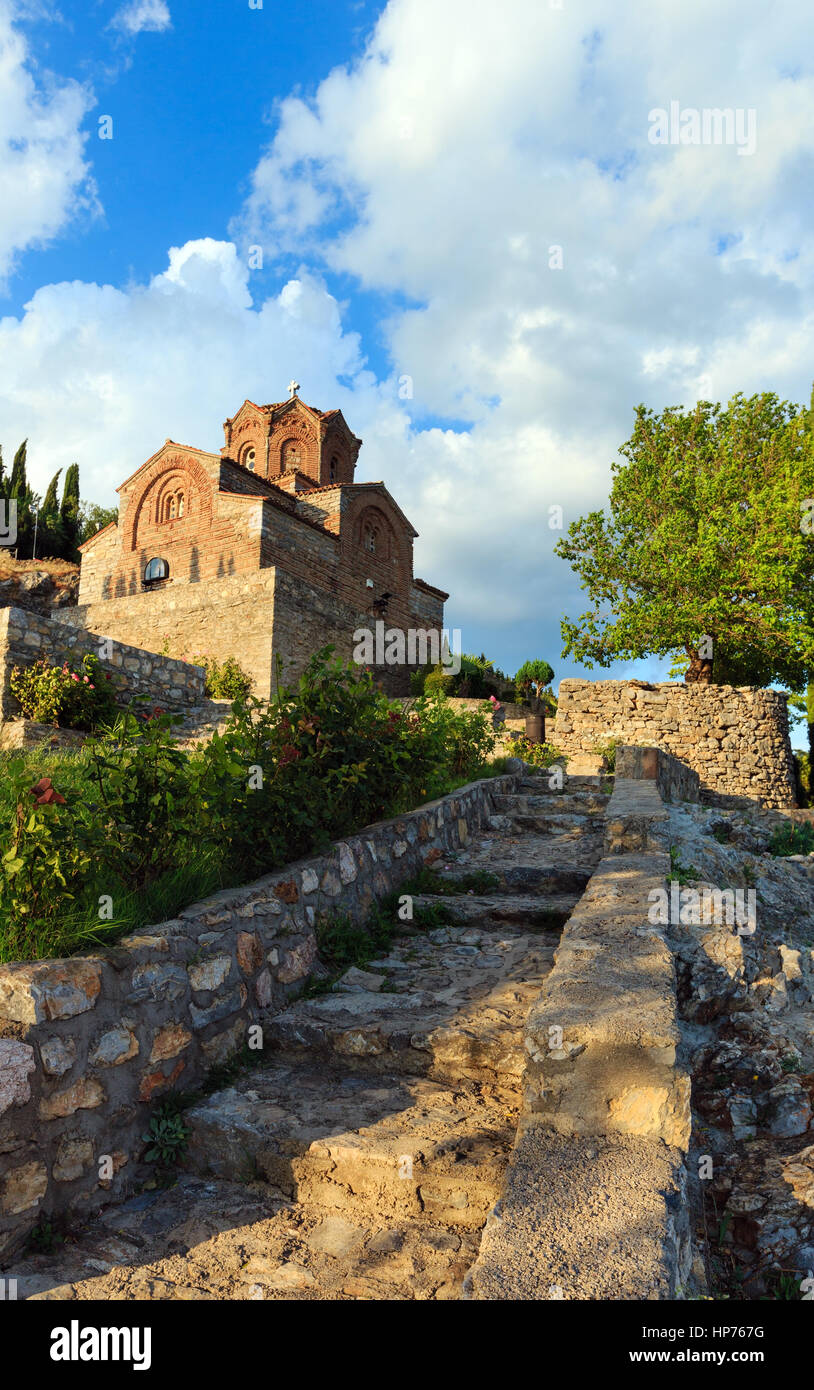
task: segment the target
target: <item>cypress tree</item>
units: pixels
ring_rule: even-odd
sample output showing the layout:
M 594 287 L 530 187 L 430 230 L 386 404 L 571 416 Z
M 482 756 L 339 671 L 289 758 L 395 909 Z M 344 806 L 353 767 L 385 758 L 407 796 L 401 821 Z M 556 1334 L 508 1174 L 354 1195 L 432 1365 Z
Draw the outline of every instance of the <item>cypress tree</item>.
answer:
M 62 471 L 60 468 L 52 479 L 48 486 L 41 508 L 41 514 L 45 517 L 58 512 L 57 490 L 59 477 Z
M 79 468 L 78 463 L 73 463 L 66 469 L 61 507 L 61 517 L 64 540 L 64 558 L 77 559 L 77 546 L 79 538 L 80 517 Z
M 27 492 L 26 464 L 27 446 L 27 438 L 19 447 L 14 457 L 10 478 L 9 497 L 22 499 Z

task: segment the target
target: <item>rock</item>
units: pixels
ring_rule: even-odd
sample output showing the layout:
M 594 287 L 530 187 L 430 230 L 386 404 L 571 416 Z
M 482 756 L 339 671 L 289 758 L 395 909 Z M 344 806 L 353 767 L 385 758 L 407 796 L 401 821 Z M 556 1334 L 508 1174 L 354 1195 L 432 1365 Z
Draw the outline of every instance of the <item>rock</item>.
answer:
M 149 1059 L 150 1063 L 170 1059 L 189 1046 L 192 1039 L 192 1032 L 179 1023 L 168 1025 L 157 1030 L 154 1035 Z
M 245 974 L 251 974 L 260 969 L 263 963 L 263 949 L 259 936 L 255 933 L 239 932 L 236 939 L 236 954 L 239 966 Z
M 51 960 L 0 966 L 0 1016 L 16 1022 L 31 1024 L 73 1017 L 94 1008 L 101 988 L 101 964 L 97 961 L 78 958 L 70 960 Z
M 357 866 L 352 852 L 350 848 L 346 843 L 340 842 L 338 845 L 340 876 L 342 883 L 346 885 L 355 881 L 357 877 Z
M 188 971 L 190 986 L 195 991 L 208 991 L 217 990 L 227 979 L 231 971 L 232 961 L 230 956 L 222 955 L 210 958 L 198 964 L 189 966 Z
M 779 1137 L 791 1137 L 805 1133 L 811 1121 L 811 1106 L 807 1093 L 796 1079 L 790 1078 L 771 1088 L 768 1096 L 765 1126 L 771 1133 Z
M 730 1099 L 728 1107 L 732 1126 L 732 1132 L 735 1139 L 753 1138 L 756 1134 L 757 1108 L 755 1102 L 750 1097 L 738 1094 Z
M 366 1234 L 365 1230 L 339 1216 L 328 1216 L 306 1239 L 306 1244 L 313 1250 L 336 1256 L 341 1256 L 349 1253 L 361 1244 Z
M 79 1109 L 92 1109 L 100 1105 L 105 1099 L 104 1089 L 97 1080 L 82 1078 L 68 1088 L 41 1100 L 39 1107 L 40 1119 L 47 1120 L 67 1117 Z
M 310 934 L 300 945 L 280 952 L 279 963 L 275 973 L 278 980 L 282 983 L 292 983 L 302 978 L 309 973 L 310 968 L 317 956 L 317 944 L 315 934 Z
M 52 1037 L 40 1043 L 40 1053 L 43 1069 L 48 1075 L 60 1076 L 67 1072 L 74 1063 L 76 1055 L 76 1046 L 73 1039 L 67 1038 Z
M 17 1215 L 37 1205 L 44 1196 L 48 1185 L 48 1177 L 45 1165 L 41 1162 L 33 1161 L 12 1170 L 7 1174 L 0 1188 L 0 1214 L 7 1216 Z
M 350 967 L 333 986 L 334 991 L 354 993 L 359 990 L 365 990 L 373 992 L 379 992 L 385 982 L 385 977 L 354 967 Z
M 93 1147 L 90 1141 L 63 1137 L 59 1145 L 52 1170 L 54 1179 L 58 1182 L 67 1182 L 80 1178 L 93 1162 Z
M 33 1047 L 15 1039 L 0 1038 L 0 1115 L 13 1106 L 25 1104 L 32 1096 L 28 1077 L 36 1068 Z
M 114 1066 L 119 1065 L 138 1054 L 139 1048 L 137 1040 L 132 1032 L 125 1028 L 118 1028 L 109 1031 L 101 1037 L 89 1057 L 89 1061 L 92 1065 L 101 1066 Z
M 266 1255 L 253 1255 L 241 1272 L 241 1279 L 245 1282 L 262 1284 L 270 1288 L 283 1291 L 304 1289 L 315 1286 L 316 1281 L 314 1275 L 303 1266 L 291 1261 L 280 1264 L 271 1257 Z

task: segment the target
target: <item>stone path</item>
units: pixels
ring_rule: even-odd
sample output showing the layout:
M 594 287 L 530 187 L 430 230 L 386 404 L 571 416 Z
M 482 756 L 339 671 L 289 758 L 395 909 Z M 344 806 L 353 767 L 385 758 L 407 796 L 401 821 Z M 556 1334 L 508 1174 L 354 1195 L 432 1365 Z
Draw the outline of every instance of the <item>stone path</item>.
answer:
M 550 791 L 543 776 L 526 780 L 513 796 L 498 797 L 491 828 L 460 853 L 437 866 L 431 892 L 415 897 L 413 910 L 443 905 L 452 921 L 437 929 L 406 926 L 385 956 L 345 975 L 330 992 L 294 1002 L 266 1025 L 264 1063 L 185 1112 L 191 1138 L 183 1173 L 171 1188 L 147 1190 L 104 1210 L 51 1254 L 28 1255 L 6 1274 L 18 1280 L 18 1296 L 51 1299 L 457 1299 L 478 1252 L 482 1228 L 500 1193 L 515 1132 L 523 1062 L 522 1023 L 551 963 L 561 928 L 602 854 L 602 812 L 608 795 L 596 777 L 570 778 L 565 793 Z

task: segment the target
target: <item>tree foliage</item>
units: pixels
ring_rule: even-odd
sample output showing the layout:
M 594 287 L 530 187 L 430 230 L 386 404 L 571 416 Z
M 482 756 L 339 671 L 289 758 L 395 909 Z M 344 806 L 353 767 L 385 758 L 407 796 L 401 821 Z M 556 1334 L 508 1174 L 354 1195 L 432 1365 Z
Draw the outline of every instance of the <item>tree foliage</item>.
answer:
M 657 415 L 642 405 L 637 408 L 633 435 L 619 451 L 626 462 L 616 462 L 608 513 L 595 511 L 573 523 L 555 551 L 573 565 L 591 605 L 576 621 L 563 618 L 564 653 L 590 666 L 684 650 L 688 664 L 685 679 L 763 685 L 776 681 L 799 688 L 814 670 L 814 535 L 810 534 L 814 480 L 814 411 L 779 400 L 773 392 L 748 397 L 736 394 L 726 407 L 702 401 L 689 411 L 674 406 Z

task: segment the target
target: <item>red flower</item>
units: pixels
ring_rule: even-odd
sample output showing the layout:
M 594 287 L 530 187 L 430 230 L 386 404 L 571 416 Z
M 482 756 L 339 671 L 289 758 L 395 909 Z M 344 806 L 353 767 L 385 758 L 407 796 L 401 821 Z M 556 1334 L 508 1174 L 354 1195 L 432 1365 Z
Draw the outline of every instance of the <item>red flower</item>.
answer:
M 55 804 L 66 804 L 65 799 L 53 786 L 50 778 L 43 777 L 30 789 L 30 793 L 34 799 L 36 805 L 56 803 Z

